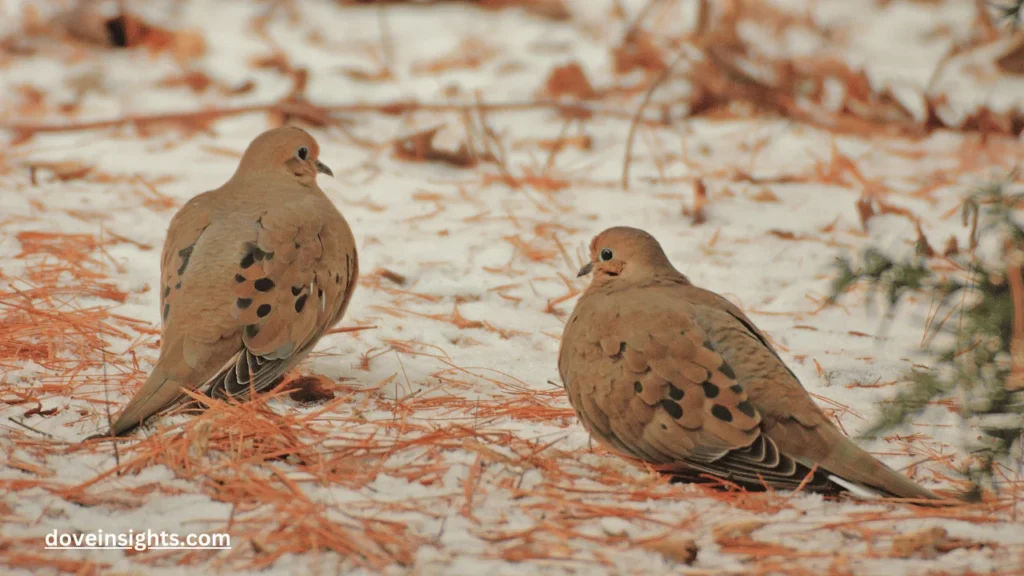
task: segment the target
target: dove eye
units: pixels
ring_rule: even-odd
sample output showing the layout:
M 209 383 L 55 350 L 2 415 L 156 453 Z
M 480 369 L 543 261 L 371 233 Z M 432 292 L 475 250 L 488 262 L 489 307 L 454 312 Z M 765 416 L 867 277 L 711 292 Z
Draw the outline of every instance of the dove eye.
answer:
M 297 149 L 296 155 L 299 159 L 304 160 L 308 159 L 308 149 L 304 146 L 302 146 Z
M 610 261 L 614 256 L 612 250 L 606 248 L 601 251 L 600 256 L 601 261 Z

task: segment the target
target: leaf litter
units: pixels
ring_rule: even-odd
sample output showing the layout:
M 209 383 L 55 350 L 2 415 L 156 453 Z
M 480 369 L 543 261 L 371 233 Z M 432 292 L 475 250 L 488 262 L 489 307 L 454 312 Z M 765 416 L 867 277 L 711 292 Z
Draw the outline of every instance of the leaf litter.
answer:
M 578 3 L 511 0 L 458 3 L 459 13 L 411 2 L 239 5 L 187 3 L 172 24 L 145 2 L 124 2 L 74 32 L 30 2 L 0 32 L 0 74 L 20 79 L 19 98 L 0 107 L 0 122 L 10 142 L 0 159 L 5 192 L 0 239 L 0 459 L 0 560 L 13 570 L 88 573 L 136 570 L 403 573 L 652 573 L 681 564 L 700 571 L 894 573 L 918 567 L 937 573 L 1018 567 L 1024 542 L 1016 529 L 1020 482 L 1012 466 L 1003 465 L 1003 488 L 975 504 L 937 511 L 894 504 L 829 501 L 803 492 L 754 494 L 670 483 L 647 466 L 618 459 L 585 437 L 557 380 L 557 335 L 584 283 L 574 277 L 589 237 L 608 225 L 633 224 L 655 232 L 679 267 L 697 282 L 744 303 L 831 418 L 852 434 L 888 395 L 886 384 L 918 351 L 922 323 L 910 318 L 876 346 L 877 322 L 855 310 L 822 305 L 826 277 L 818 276 L 836 254 L 883 233 L 934 254 L 971 244 L 974 234 L 944 216 L 972 182 L 1020 158 L 1020 108 L 988 102 L 983 86 L 965 96 L 922 85 L 912 98 L 872 78 L 873 66 L 920 67 L 901 39 L 887 39 L 891 63 L 863 56 L 848 38 L 872 34 L 883 18 L 903 18 L 910 29 L 960 13 L 956 2 L 924 2 L 919 13 L 891 12 L 900 2 L 875 2 L 856 19 L 822 28 L 824 1 L 790 10 L 759 1 Z M 153 282 L 170 209 L 226 178 L 254 133 L 290 121 L 317 135 L 339 178 L 322 184 L 354 225 L 366 270 L 347 317 L 288 382 L 251 403 L 237 404 L 196 396 L 204 412 L 168 415 L 128 440 L 79 443 L 117 412 L 153 365 L 159 337 Z M 867 448 L 924 483 L 956 492 L 960 466 L 954 399 L 932 406 L 911 433 L 871 441 Z M 231 533 L 232 550 L 58 553 L 41 549 L 45 532 L 144 529 Z M 928 44 L 947 76 L 1000 40 L 996 32 L 946 54 L 943 40 Z M 76 82 L 69 103 L 63 73 L 82 60 L 121 82 Z M 569 50 L 531 51 L 531 38 L 557 28 Z M 347 32 L 360 47 L 324 53 L 327 31 Z M 232 53 L 210 39 L 219 36 L 255 43 L 254 53 Z M 1007 48 L 994 64 L 1012 70 L 1015 54 Z M 800 35 L 818 42 L 819 51 L 790 40 Z M 71 2 L 72 10 L 97 10 L 100 3 Z M 50 74 L 23 75 L 44 60 Z

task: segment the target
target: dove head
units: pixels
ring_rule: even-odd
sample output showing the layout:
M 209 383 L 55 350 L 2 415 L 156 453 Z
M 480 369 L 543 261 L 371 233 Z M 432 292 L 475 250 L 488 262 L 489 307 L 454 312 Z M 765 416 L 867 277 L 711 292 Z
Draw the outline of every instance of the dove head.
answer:
M 266 131 L 255 138 L 250 144 L 243 155 L 235 176 L 253 174 L 264 177 L 269 173 L 293 179 L 305 186 L 315 186 L 318 173 L 333 176 L 331 169 L 319 160 L 320 149 L 317 142 L 311 135 L 301 128 L 287 126 Z
M 594 237 L 590 245 L 590 262 L 583 266 L 577 276 L 593 274 L 592 287 L 613 283 L 640 282 L 662 276 L 683 277 L 671 264 L 657 240 L 645 231 L 628 227 L 614 227 L 606 230 Z

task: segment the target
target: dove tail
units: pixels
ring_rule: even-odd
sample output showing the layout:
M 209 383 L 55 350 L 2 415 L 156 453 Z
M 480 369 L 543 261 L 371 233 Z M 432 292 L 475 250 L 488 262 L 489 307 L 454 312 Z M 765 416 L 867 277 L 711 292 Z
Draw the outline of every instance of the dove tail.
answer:
M 182 384 L 166 375 L 160 369 L 155 369 L 111 426 L 109 436 L 120 436 L 140 425 L 145 419 L 173 403 L 182 396 L 181 388 Z
M 881 492 L 886 495 L 901 498 L 927 500 L 938 500 L 940 497 L 879 461 L 837 431 L 835 432 L 841 438 L 833 443 L 835 447 L 829 456 L 820 463 L 821 467 L 846 482 L 861 485 L 866 488 Z M 843 482 L 838 483 L 847 488 Z

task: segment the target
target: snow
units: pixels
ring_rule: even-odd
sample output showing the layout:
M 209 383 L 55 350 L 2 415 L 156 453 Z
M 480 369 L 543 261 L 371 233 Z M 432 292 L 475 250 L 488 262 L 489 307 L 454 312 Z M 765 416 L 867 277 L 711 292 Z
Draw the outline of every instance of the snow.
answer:
M 453 149 L 466 138 L 466 115 L 479 127 L 477 112 L 423 111 L 398 116 L 341 111 L 342 128 L 311 128 L 336 176 L 319 183 L 344 213 L 359 240 L 362 280 L 342 325 L 375 328 L 326 336 L 299 370 L 336 381 L 336 401 L 308 406 L 280 396 L 258 415 L 303 446 L 303 454 L 271 459 L 249 437 L 185 458 L 159 453 L 119 476 L 110 445 L 82 450 L 72 444 L 104 428 L 108 407 L 116 414 L 157 357 L 159 250 L 175 207 L 228 179 L 245 144 L 271 125 L 265 112 L 225 117 L 199 133 L 122 126 L 92 131 L 42 133 L 0 152 L 0 340 L 11 336 L 21 305 L 54 312 L 58 318 L 105 318 L 106 355 L 73 334 L 51 340 L 42 357 L 0 353 L 0 558 L 13 574 L 66 571 L 177 574 L 218 570 L 225 573 L 612 574 L 828 571 L 866 574 L 1010 571 L 1020 568 L 1024 542 L 1014 499 L 944 512 L 802 494 L 720 495 L 700 487 L 666 483 L 591 443 L 562 392 L 556 362 L 561 329 L 576 299 L 548 304 L 585 285 L 574 277 L 590 238 L 608 226 L 630 224 L 655 234 L 676 266 L 694 282 L 733 299 L 777 342 L 784 361 L 851 437 L 866 429 L 911 366 L 928 362 L 920 347 L 930 304 L 923 300 L 901 312 L 880 341 L 881 310 L 854 294 L 825 309 L 834 259 L 874 244 L 891 254 L 908 254 L 917 236 L 913 223 L 897 215 L 875 216 L 863 232 L 855 203 L 867 185 L 848 175 L 828 182 L 814 175 L 836 164 L 835 152 L 851 160 L 867 182 L 881 184 L 884 200 L 915 212 L 936 251 L 953 235 L 966 247 L 968 234 L 954 209 L 973 186 L 1005 175 L 1024 151 L 1020 140 L 943 131 L 919 139 L 841 134 L 773 118 L 701 118 L 637 130 L 629 191 L 620 186 L 629 120 L 642 95 L 612 96 L 594 108 L 609 111 L 567 131 L 592 138 L 589 151 L 565 146 L 547 174 L 568 187 L 507 186 L 491 162 L 469 169 L 394 159 L 390 140 L 443 123 L 437 145 Z M 305 97 L 322 106 L 417 100 L 430 103 L 525 102 L 537 97 L 551 68 L 578 60 L 596 88 L 639 82 L 640 75 L 615 78 L 610 51 L 626 25 L 612 15 L 615 2 L 573 1 L 571 22 L 551 22 L 518 9 L 480 10 L 463 3 L 385 7 L 391 49 L 382 49 L 379 9 L 331 2 L 271 3 L 186 0 L 173 3 L 127 2 L 145 18 L 168 28 L 201 30 L 207 55 L 184 65 L 166 53 L 86 48 L 56 37 L 20 38 L 34 54 L 0 54 L 0 123 L 63 124 L 137 115 L 270 103 L 290 93 L 290 77 L 252 63 L 278 52 L 310 74 Z M 1024 106 L 1024 79 L 974 71 L 997 47 L 959 55 L 934 82 L 931 73 L 950 47 L 970 36 L 973 13 L 968 2 L 788 2 L 837 34 L 831 45 L 796 30 L 780 42 L 754 25 L 741 28 L 782 56 L 824 53 L 866 68 L 871 79 L 920 101 L 922 93 L 946 94 L 951 114 L 967 115 L 983 104 L 997 111 Z M 957 491 L 964 434 L 953 401 L 931 407 L 901 434 L 859 443 L 928 487 Z M 43 550 L 45 534 L 56 531 L 232 532 L 233 550 L 208 553 Z M 565 122 L 548 109 L 486 113 L 515 177 L 542 175 L 549 158 L 537 141 L 558 139 Z M 890 553 L 893 537 L 934 526 L 981 544 L 928 558 L 898 559 Z M 24 231 L 87 235 L 99 241 L 76 272 L 65 251 L 22 255 Z M 424 73 L 420 64 L 453 54 L 469 38 L 495 49 L 479 69 Z M 694 539 L 700 551 L 693 566 L 676 565 L 642 544 L 664 534 Z M 225 88 L 253 81 L 253 90 L 239 95 L 158 86 L 186 70 L 201 70 Z M 0 1 L 0 34 L 16 34 L 27 5 L 49 14 L 67 3 Z M 316 526 L 336 535 L 347 529 L 358 550 L 392 560 L 374 564 L 315 542 Z M 691 7 L 682 2 L 656 11 L 653 29 L 678 35 L 694 19 Z M 765 522 L 744 546 L 722 545 L 715 527 L 749 518 Z M 27 164 L 70 161 L 94 168 L 85 178 L 61 181 L 41 167 L 33 185 Z M 189 415 L 165 417 L 133 437 L 200 433 Z M 708 188 L 707 222 L 695 226 L 687 215 L 698 177 Z M 85 74 L 99 78 L 70 119 L 56 109 L 75 98 L 74 81 Z M 18 87 L 29 84 L 47 96 L 39 116 L 25 116 Z M 389 81 L 359 81 L 346 72 L 374 73 L 389 58 L 395 74 Z M 104 282 L 127 294 L 123 303 L 81 291 Z M 678 84 L 666 83 L 654 103 L 679 100 Z M 220 417 L 207 422 L 242 432 L 251 424 Z M 254 32 L 253 18 L 270 12 L 266 39 Z M 149 453 L 121 443 L 120 462 Z M 278 545 L 305 544 L 263 564 Z M 402 275 L 404 286 L 378 274 L 380 268 Z M 37 402 L 55 414 L 24 416 Z M 395 545 L 387 554 L 371 550 L 383 541 Z M 55 265 L 65 270 L 55 277 L 38 271 Z M 632 16 L 644 2 L 621 2 Z M 27 295 L 43 285 L 53 297 Z M 302 429 L 295 419 L 319 413 Z

